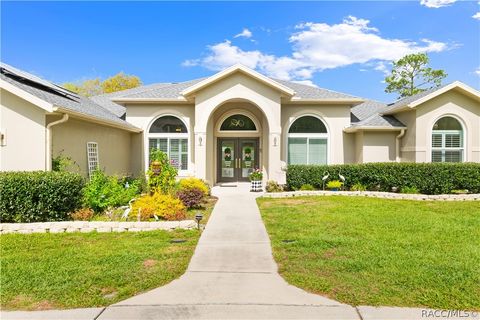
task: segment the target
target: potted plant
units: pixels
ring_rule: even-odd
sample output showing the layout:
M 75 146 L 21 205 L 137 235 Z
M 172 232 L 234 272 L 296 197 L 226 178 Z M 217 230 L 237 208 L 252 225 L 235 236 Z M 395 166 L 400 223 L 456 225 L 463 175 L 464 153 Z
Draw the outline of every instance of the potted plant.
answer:
M 332 191 L 338 191 L 342 187 L 343 183 L 338 180 L 332 180 L 327 183 L 327 188 Z
M 263 172 L 260 170 L 262 169 L 256 169 L 252 171 L 249 176 L 251 183 L 251 191 L 253 192 L 257 192 L 262 191 L 262 186 Z

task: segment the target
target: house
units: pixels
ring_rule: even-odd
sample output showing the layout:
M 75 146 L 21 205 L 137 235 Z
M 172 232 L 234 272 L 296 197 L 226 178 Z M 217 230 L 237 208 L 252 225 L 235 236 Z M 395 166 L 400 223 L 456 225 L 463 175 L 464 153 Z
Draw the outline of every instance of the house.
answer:
M 149 149 L 156 148 L 166 152 L 181 176 L 195 176 L 214 183 L 247 180 L 250 170 L 261 167 L 267 180 L 285 181 L 284 164 L 330 164 L 380 162 L 480 162 L 480 92 L 460 82 L 456 82 L 387 104 L 311 86 L 270 78 L 242 65 L 235 65 L 209 77 L 178 83 L 159 83 L 90 98 L 82 97 L 63 88 L 2 63 L 0 80 L 1 88 L 0 128 L 2 135 L 0 165 L 1 170 L 50 170 L 51 158 L 61 154 L 71 157 L 85 175 L 98 166 L 109 173 L 138 174 L 145 171 L 149 163 Z

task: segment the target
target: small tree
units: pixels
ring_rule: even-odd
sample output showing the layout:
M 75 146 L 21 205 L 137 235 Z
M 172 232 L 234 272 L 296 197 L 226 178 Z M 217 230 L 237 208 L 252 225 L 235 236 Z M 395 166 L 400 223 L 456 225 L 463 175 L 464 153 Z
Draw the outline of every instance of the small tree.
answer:
M 114 76 L 107 79 L 102 82 L 101 86 L 103 90 L 103 93 L 108 93 L 120 91 L 140 86 L 142 83 L 139 77 L 132 75 L 126 75 L 123 71 Z
M 165 194 L 171 194 L 174 190 L 176 181 L 176 177 L 178 172 L 176 168 L 172 166 L 167 154 L 157 149 L 151 149 L 150 154 L 150 161 L 149 169 L 147 173 L 148 177 L 148 182 L 149 188 L 151 193 L 158 192 Z
M 426 53 L 408 54 L 397 61 L 393 62 L 393 66 L 391 74 L 385 78 L 387 85 L 385 92 L 389 93 L 398 92 L 401 97 L 411 96 L 432 88 L 439 87 L 442 81 L 447 75 L 444 70 L 435 70 L 429 67 L 429 59 Z

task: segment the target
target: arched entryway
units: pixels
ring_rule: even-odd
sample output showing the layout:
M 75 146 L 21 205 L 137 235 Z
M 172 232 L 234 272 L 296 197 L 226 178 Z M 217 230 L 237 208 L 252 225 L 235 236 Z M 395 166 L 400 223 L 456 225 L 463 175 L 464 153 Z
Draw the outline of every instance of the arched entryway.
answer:
M 264 150 L 263 146 L 268 144 L 268 122 L 262 111 L 254 104 L 248 101 L 241 100 L 227 102 L 219 106 L 212 114 L 209 120 L 207 131 L 207 136 L 213 137 L 209 144 L 207 144 L 207 154 L 212 155 L 211 162 L 207 161 L 207 173 L 215 183 L 249 181 L 249 174 L 256 169 L 260 169 L 267 172 L 268 162 L 268 150 Z

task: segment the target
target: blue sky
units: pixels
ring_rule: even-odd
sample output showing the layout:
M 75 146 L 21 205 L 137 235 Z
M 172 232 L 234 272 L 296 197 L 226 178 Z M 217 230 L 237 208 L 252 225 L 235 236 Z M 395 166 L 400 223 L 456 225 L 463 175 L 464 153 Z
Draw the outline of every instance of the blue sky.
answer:
M 145 84 L 157 82 L 177 82 L 210 75 L 232 63 L 241 62 L 273 77 L 316 84 L 321 87 L 387 102 L 394 100 L 397 95 L 384 93 L 385 84 L 381 82 L 390 68 L 390 61 L 408 53 L 421 51 L 429 53 L 432 67 L 445 69 L 449 75 L 446 81 L 459 80 L 480 89 L 480 10 L 478 1 L 432 0 L 417 1 L 295 2 L 84 2 L 1 2 L 1 61 L 58 83 L 96 77 L 105 78 L 121 71 L 139 76 Z

